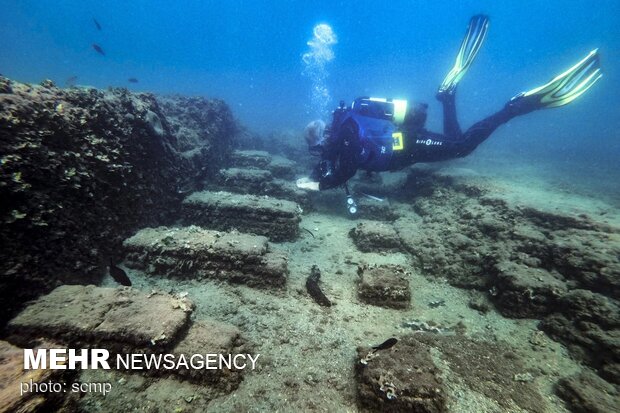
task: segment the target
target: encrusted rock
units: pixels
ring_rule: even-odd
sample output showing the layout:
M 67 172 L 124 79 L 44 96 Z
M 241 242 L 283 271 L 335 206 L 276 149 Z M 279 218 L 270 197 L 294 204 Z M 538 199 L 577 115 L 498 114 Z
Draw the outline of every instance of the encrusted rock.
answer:
M 166 348 L 177 339 L 188 323 L 193 304 L 185 298 L 178 298 L 165 294 L 146 295 L 136 290 L 128 288 L 107 288 L 77 285 L 65 285 L 57 288 L 49 294 L 41 297 L 25 309 L 9 322 L 8 327 L 14 340 L 23 341 L 39 337 L 49 337 L 69 344 L 102 345 L 114 351 L 154 350 Z
M 359 298 L 366 303 L 384 307 L 401 309 L 408 308 L 410 304 L 411 294 L 409 286 L 408 273 L 401 267 L 397 265 L 381 265 L 379 266 L 360 266 L 358 269 L 358 274 L 360 278 L 358 289 Z
M 261 196 L 246 195 L 221 192 L 202 191 L 192 194 L 183 201 L 183 215 L 185 224 L 197 225 L 216 230 L 228 230 L 235 229 L 244 232 L 267 236 L 273 241 L 291 241 L 296 239 L 299 234 L 300 210 L 297 204 L 291 201 Z
M 265 169 L 269 164 L 273 160 L 271 156 L 268 152 L 255 150 L 237 150 L 232 152 L 231 157 L 231 161 L 234 166 L 239 167 L 251 167 L 261 169 Z
M 575 356 L 586 361 L 599 370 L 601 375 L 612 382 L 620 385 L 620 370 L 617 365 L 620 361 L 620 309 L 615 301 L 602 295 L 585 290 L 574 290 L 562 297 L 555 312 L 542 320 L 539 327 L 556 340 L 564 343 Z
M 214 180 L 209 180 L 205 183 L 208 188 L 212 190 L 219 190 L 243 194 L 264 195 L 296 202 L 305 207 L 309 206 L 309 199 L 308 192 L 297 188 L 294 182 L 290 180 L 276 179 L 272 173 L 268 170 L 252 168 L 235 168 L 220 169 Z
M 271 288 L 285 285 L 288 272 L 287 258 L 281 253 L 271 251 L 266 237 L 239 233 L 225 233 L 192 226 L 194 227 L 170 228 L 164 227 L 143 229 L 123 243 L 126 253 L 126 262 L 129 267 L 144 269 L 147 273 L 171 276 L 216 278 L 235 283 L 241 283 L 251 286 Z
M 171 352 L 177 357 L 183 355 L 188 359 L 195 354 L 216 354 L 225 356 L 229 355 L 246 354 L 250 351 L 249 345 L 242 336 L 240 330 L 234 326 L 224 323 L 208 320 L 203 320 L 192 324 L 187 333 L 176 345 Z M 243 377 L 242 372 L 231 365 L 231 369 L 227 366 L 222 369 L 191 369 L 179 368 L 173 373 L 197 382 L 206 383 L 228 393 L 237 388 Z M 246 358 L 247 368 L 251 369 L 251 363 Z
M 193 323 L 188 319 L 194 305 L 186 297 L 176 296 L 154 291 L 147 295 L 136 290 L 125 288 L 115 289 L 90 286 L 61 286 L 31 304 L 9 323 L 9 340 L 27 345 L 40 337 L 53 339 L 59 344 L 38 346 L 42 348 L 76 347 L 83 348 L 104 348 L 122 357 L 128 354 L 145 353 L 156 357 L 172 353 L 179 361 L 183 356 L 187 362 L 192 355 L 219 354 L 226 357 L 230 354 L 246 353 L 250 351 L 249 345 L 236 327 L 208 319 Z M 233 365 L 220 369 L 193 368 L 187 369 L 181 363 L 179 368 L 145 368 L 138 371 L 153 376 L 174 376 L 205 384 L 220 392 L 229 392 L 237 388 L 242 378 L 242 371 L 235 369 Z M 119 363 L 112 363 L 114 369 L 124 367 Z M 19 361 L 23 363 L 23 353 Z
M 46 383 L 50 382 L 57 383 L 71 375 L 72 371 L 62 370 L 42 369 L 24 370 L 24 350 L 12 345 L 5 341 L 0 341 L 0 412 L 9 412 L 32 413 L 44 411 L 56 411 L 64 396 L 63 392 L 46 391 L 36 392 L 31 389 L 21 394 L 20 390 L 23 384 L 36 383 Z M 39 343 L 35 348 L 58 348 L 57 344 L 46 342 Z
M 577 413 L 609 413 L 617 410 L 620 405 L 620 394 L 617 388 L 599 377 L 595 374 L 589 371 L 584 372 L 565 378 L 561 379 L 556 386 L 556 391 L 561 398 L 565 400 L 570 407 L 571 411 Z
M 379 201 L 362 196 L 355 199 L 358 207 L 358 212 L 357 214 L 359 218 L 370 220 L 377 220 L 391 222 L 399 218 L 399 214 L 397 210 L 393 208 L 389 202 L 385 201 Z
M 516 405 L 523 411 L 534 413 L 544 413 L 549 410 L 544 399 L 539 392 L 538 387 L 534 382 L 523 382 L 515 383 L 515 377 L 522 377 L 532 373 L 524 365 L 525 356 L 518 353 L 509 345 L 504 342 L 474 340 L 463 335 L 447 335 L 428 333 L 415 333 L 413 338 L 423 343 L 428 348 L 433 350 L 433 354 L 442 361 L 441 366 L 447 366 L 450 371 L 443 371 L 442 377 L 448 382 L 456 382 L 494 401 L 501 407 L 501 411 L 517 411 Z M 458 394 L 452 397 L 459 397 Z
M 266 184 L 274 178 L 270 171 L 261 169 L 251 168 L 240 168 L 234 167 L 220 170 L 215 181 L 218 188 L 232 192 L 261 195 L 266 194 Z
M 369 252 L 399 250 L 401 246 L 400 239 L 396 231 L 392 225 L 381 221 L 361 221 L 351 230 L 349 234 L 360 251 Z
M 447 394 L 440 377 L 440 373 L 432 359 L 430 349 L 413 337 L 405 337 L 390 349 L 376 351 L 373 357 L 365 364 L 361 362 L 372 349 L 361 347 L 357 349 L 357 357 L 355 361 L 355 369 L 359 402 L 363 407 L 372 409 L 373 411 L 439 413 L 446 411 Z
M 225 103 L 214 104 L 208 100 L 158 99 L 153 94 L 131 92 L 122 88 L 103 90 L 80 87 L 62 89 L 45 80 L 42 86 L 15 82 L 0 76 L 0 196 L 3 206 L 0 228 L 0 298 L 4 310 L 0 318 L 0 326 L 25 302 L 62 284 L 97 283 L 102 272 L 99 264 L 114 256 L 124 238 L 141 226 L 166 224 L 177 218 L 181 200 L 179 193 L 189 182 L 213 169 L 219 169 L 232 147 L 236 125 Z M 191 160 L 183 154 L 193 150 L 199 155 Z
M 293 161 L 284 157 L 275 154 L 272 158 L 271 162 L 267 165 L 267 169 L 276 177 L 282 179 L 291 180 L 295 177 L 297 164 Z
M 494 296 L 494 301 L 503 314 L 513 317 L 530 317 L 543 316 L 553 311 L 562 295 L 566 293 L 567 287 L 561 276 L 539 268 L 532 268 L 512 262 L 504 261 L 496 265 L 495 287 L 497 292 Z

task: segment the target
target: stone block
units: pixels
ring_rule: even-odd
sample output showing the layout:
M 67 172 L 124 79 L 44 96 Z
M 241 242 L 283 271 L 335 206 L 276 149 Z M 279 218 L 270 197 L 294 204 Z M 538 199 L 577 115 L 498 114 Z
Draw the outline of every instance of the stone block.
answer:
M 296 172 L 296 163 L 289 159 L 275 154 L 272 158 L 271 162 L 267 165 L 267 169 L 272 173 L 274 177 L 287 180 L 291 180 L 295 178 Z
M 495 285 L 497 292 L 493 298 L 497 306 L 503 314 L 512 317 L 532 317 L 543 316 L 553 311 L 557 305 L 560 297 L 566 293 L 567 287 L 561 276 L 540 268 L 535 268 L 509 261 L 502 261 L 496 265 Z
M 299 205 L 291 201 L 262 196 L 235 194 L 227 192 L 219 192 L 203 191 L 194 193 L 183 201 L 183 220 L 186 225 L 198 225 L 206 228 L 225 231 L 234 229 L 247 233 L 267 236 L 273 241 L 294 241 L 299 235 L 300 210 Z
M 234 166 L 239 167 L 251 167 L 260 169 L 264 169 L 272 160 L 271 156 L 268 152 L 264 151 L 252 150 L 237 150 L 232 152 L 231 157 L 231 161 Z
M 392 348 L 375 352 L 373 357 L 365 364 L 361 362 L 372 349 L 358 347 L 355 368 L 359 403 L 365 408 L 369 408 L 371 411 L 400 412 L 439 413 L 446 411 L 447 395 L 437 368 L 433 362 L 429 348 L 412 337 L 403 338 Z
M 20 391 L 22 383 L 47 383 L 52 382 L 56 383 L 71 376 L 72 372 L 65 370 L 39 369 L 31 370 L 24 370 L 24 354 L 23 349 L 12 345 L 5 341 L 0 341 L 0 412 L 7 412 L 32 413 L 44 411 L 56 411 L 65 394 L 51 391 L 39 392 L 26 392 L 22 395 Z M 49 342 L 38 343 L 35 348 L 57 348 L 57 345 Z
M 235 283 L 240 283 L 255 287 L 271 288 L 284 286 L 288 273 L 287 259 L 284 254 L 270 251 L 267 237 L 237 233 L 226 233 L 193 226 L 192 227 L 172 228 L 163 227 L 143 229 L 123 243 L 126 253 L 126 262 L 129 267 L 141 269 L 151 274 L 179 277 L 214 278 Z
M 15 336 L 17 341 L 25 341 L 40 337 L 52 338 L 68 344 L 102 345 L 112 351 L 154 350 L 166 348 L 174 341 L 188 324 L 193 305 L 189 300 L 165 294 L 146 295 L 132 288 L 105 288 L 93 286 L 67 285 L 58 287 L 47 295 L 41 297 L 26 308 L 8 323 L 9 332 Z
M 409 307 L 411 298 L 411 294 L 409 285 L 408 274 L 401 266 L 395 265 L 381 265 L 379 266 L 359 266 L 358 271 L 360 278 L 358 289 L 359 298 L 366 303 L 383 307 L 391 308 L 404 309 Z
M 361 221 L 349 233 L 355 244 L 360 251 L 367 252 L 390 251 L 399 250 L 401 247 L 400 237 L 392 225 L 381 221 Z

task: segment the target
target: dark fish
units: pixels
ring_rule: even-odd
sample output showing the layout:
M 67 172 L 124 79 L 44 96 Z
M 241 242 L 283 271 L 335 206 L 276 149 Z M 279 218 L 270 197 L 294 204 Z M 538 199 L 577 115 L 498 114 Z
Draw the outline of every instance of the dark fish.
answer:
M 98 30 L 102 30 L 102 27 L 99 23 L 94 17 L 93 20 L 93 21 L 95 25 Z
M 131 78 L 130 79 L 129 77 L 128 82 L 133 83 L 138 83 L 138 79 L 133 77 Z
M 110 261 L 109 270 L 110 275 L 115 281 L 124 286 L 132 286 L 131 280 L 128 277 L 125 271 L 115 265 L 114 265 L 112 261 Z
M 306 279 L 306 286 L 307 290 L 310 295 L 319 305 L 323 306 L 330 307 L 332 304 L 322 291 L 318 283 L 320 279 L 320 272 L 319 268 L 315 265 L 313 265 L 310 276 Z
M 104 56 L 105 56 L 105 53 L 101 47 L 97 44 L 92 44 L 93 49 L 100 54 Z
M 309 233 L 313 238 L 315 238 L 314 234 L 309 230 L 307 229 L 302 227 L 302 229 Z
M 373 346 L 372 349 L 373 349 L 375 353 L 376 351 L 388 349 L 394 346 L 398 341 L 396 338 L 391 338 L 376 346 Z
M 75 85 L 76 82 L 78 78 L 78 76 L 71 76 L 65 81 L 66 85 L 71 86 Z

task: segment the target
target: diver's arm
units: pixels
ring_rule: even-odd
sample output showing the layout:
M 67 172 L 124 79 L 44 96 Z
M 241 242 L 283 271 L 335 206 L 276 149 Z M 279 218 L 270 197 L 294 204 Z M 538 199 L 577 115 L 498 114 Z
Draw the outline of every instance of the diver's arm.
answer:
M 361 149 L 357 124 L 351 120 L 342 125 L 337 138 L 328 144 L 325 158 L 314 172 L 319 177 L 319 189 L 322 190 L 333 188 L 341 185 L 345 183 L 357 173 L 357 163 L 358 155 Z

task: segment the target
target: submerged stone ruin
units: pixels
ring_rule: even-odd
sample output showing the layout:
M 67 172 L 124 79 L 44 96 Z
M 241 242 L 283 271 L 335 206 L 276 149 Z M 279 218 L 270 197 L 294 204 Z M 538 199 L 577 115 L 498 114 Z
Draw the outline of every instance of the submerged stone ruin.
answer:
M 98 373 L 91 371 L 72 372 L 78 377 L 37 375 L 36 380 L 121 380 L 136 396 L 122 408 L 161 409 L 162 405 L 143 396 L 178 386 L 188 393 L 172 411 L 205 411 L 213 399 L 238 390 L 252 395 L 252 404 L 270 390 L 285 398 L 298 399 L 301 387 L 345 393 L 342 399 L 363 411 L 448 412 L 460 397 L 483 398 L 498 411 L 545 412 L 548 406 L 536 376 L 545 373 L 528 366 L 524 354 L 498 339 L 465 336 L 466 324 L 459 321 L 452 330 L 418 314 L 393 326 L 400 334 L 394 346 L 355 347 L 363 335 L 373 334 L 369 326 L 346 338 L 340 332 L 354 320 L 423 311 L 446 305 L 447 298 L 412 303 L 415 275 L 473 291 L 469 306 L 485 314 L 494 306 L 504 317 L 539 319 L 529 344 L 538 345 L 549 337 L 564 344 L 572 356 L 590 368 L 547 380 L 572 411 L 609 412 L 617 405 L 620 376 L 620 227 L 584 215 L 572 216 L 513 205 L 497 197 L 482 184 L 416 169 L 388 181 L 376 174 L 362 175 L 350 184 L 362 218 L 346 227 L 344 252 L 296 259 L 295 253 L 330 249 L 336 236 L 308 230 L 305 225 L 325 218 L 305 213 L 346 216 L 345 194 L 338 192 L 312 194 L 295 188 L 294 179 L 309 172 L 307 160 L 296 162 L 281 155 L 300 153 L 285 140 L 274 136 L 252 151 L 236 148 L 237 127 L 226 104 L 217 100 L 135 94 L 123 89 L 57 88 L 49 81 L 39 86 L 19 83 L 0 77 L 0 196 L 3 200 L 0 236 L 0 299 L 3 303 L 1 324 L 7 324 L 0 350 L 2 382 L 15 383 L 28 377 L 15 366 L 22 348 L 53 347 L 107 348 L 114 352 L 193 354 L 248 352 L 269 333 L 282 334 L 279 343 L 309 360 L 292 360 L 275 355 L 266 363 L 278 372 L 287 361 L 291 372 L 314 372 L 298 378 L 259 377 L 260 386 L 243 389 L 244 371 L 229 370 L 190 370 Z M 202 306 L 196 311 L 190 294 L 81 285 L 98 282 L 102 267 L 121 261 L 124 266 L 142 273 L 149 282 L 198 282 L 232 299 L 227 308 L 212 308 L 203 296 L 194 298 Z M 74 396 L 15 398 L 0 388 L 0 410 L 84 409 Z M 314 355 L 332 353 L 355 371 L 344 384 L 325 372 L 325 362 Z M 305 325 L 272 326 L 262 318 L 293 310 L 312 321 Z M 308 400 L 304 407 L 320 410 L 335 406 L 324 400 Z M 400 264 L 386 264 L 389 254 L 398 254 Z M 236 311 L 237 303 L 250 303 L 246 313 Z M 305 299 L 304 279 L 309 293 L 320 305 Z M 249 330 L 250 322 L 257 322 L 261 331 Z M 15 317 L 16 309 L 35 298 Z M 378 256 L 382 264 L 367 263 Z M 329 284 L 339 277 L 337 289 Z
M 0 76 L 0 197 L 2 201 L 0 235 L 0 299 L 3 303 L 0 325 L 24 302 L 63 283 L 85 283 L 97 281 L 111 257 L 118 260 L 122 241 L 139 227 L 167 224 L 174 220 L 184 193 L 222 165 L 234 145 L 236 126 L 229 108 L 222 102 L 204 99 L 167 98 L 163 101 L 149 93 L 132 93 L 125 89 L 57 88 L 50 80 L 38 85 L 19 83 Z
M 104 348 L 115 354 L 154 353 L 167 353 L 189 357 L 195 354 L 234 354 L 247 352 L 250 346 L 236 327 L 213 320 L 204 319 L 199 322 L 191 322 L 190 316 L 194 308 L 193 303 L 185 296 L 174 296 L 156 291 L 146 294 L 131 288 L 106 288 L 90 286 L 67 285 L 59 287 L 47 295 L 43 296 L 27 307 L 8 324 L 9 340 L 27 348 L 42 339 L 55 342 L 59 348 Z M 232 369 L 152 369 L 137 371 L 149 375 L 159 377 L 168 375 L 209 386 L 215 392 L 229 392 L 237 388 L 243 377 L 243 371 Z
M 300 211 L 298 205 L 291 201 L 253 195 L 244 195 L 221 191 L 217 192 L 203 191 L 192 194 L 183 201 L 183 220 L 185 224 L 191 224 L 218 230 L 231 230 L 235 229 L 244 232 L 267 236 L 273 241 L 293 241 L 299 236 Z
M 619 331 L 620 309 L 618 303 L 620 280 L 620 228 L 584 216 L 574 217 L 527 208 L 512 207 L 502 200 L 491 197 L 484 188 L 469 184 L 462 184 L 450 178 L 419 171 L 412 174 L 406 187 L 415 195 L 411 202 L 416 214 L 399 219 L 392 223 L 360 223 L 350 234 L 357 247 L 363 251 L 369 250 L 367 240 L 381 247 L 398 248 L 408 252 L 416 259 L 418 270 L 430 277 L 444 279 L 454 286 L 484 291 L 501 313 L 509 318 L 541 318 L 539 328 L 554 339 L 566 345 L 573 355 L 596 369 L 600 376 L 614 384 L 620 383 L 620 349 Z M 591 394 L 596 394 L 595 388 L 602 386 L 591 379 L 582 383 L 593 386 Z M 564 385 L 559 393 L 565 400 L 571 386 Z M 567 398 L 574 407 L 578 405 L 576 395 Z M 590 404 L 594 395 L 582 402 Z M 589 390 L 582 390 L 583 394 L 590 394 Z
M 169 228 L 164 227 L 143 229 L 123 242 L 126 253 L 126 263 L 128 267 L 141 269 L 148 273 L 173 277 L 198 278 L 215 278 L 230 282 L 265 288 L 284 287 L 288 273 L 287 258 L 283 253 L 271 251 L 266 237 L 239 233 L 227 233 L 204 229 L 195 227 Z

